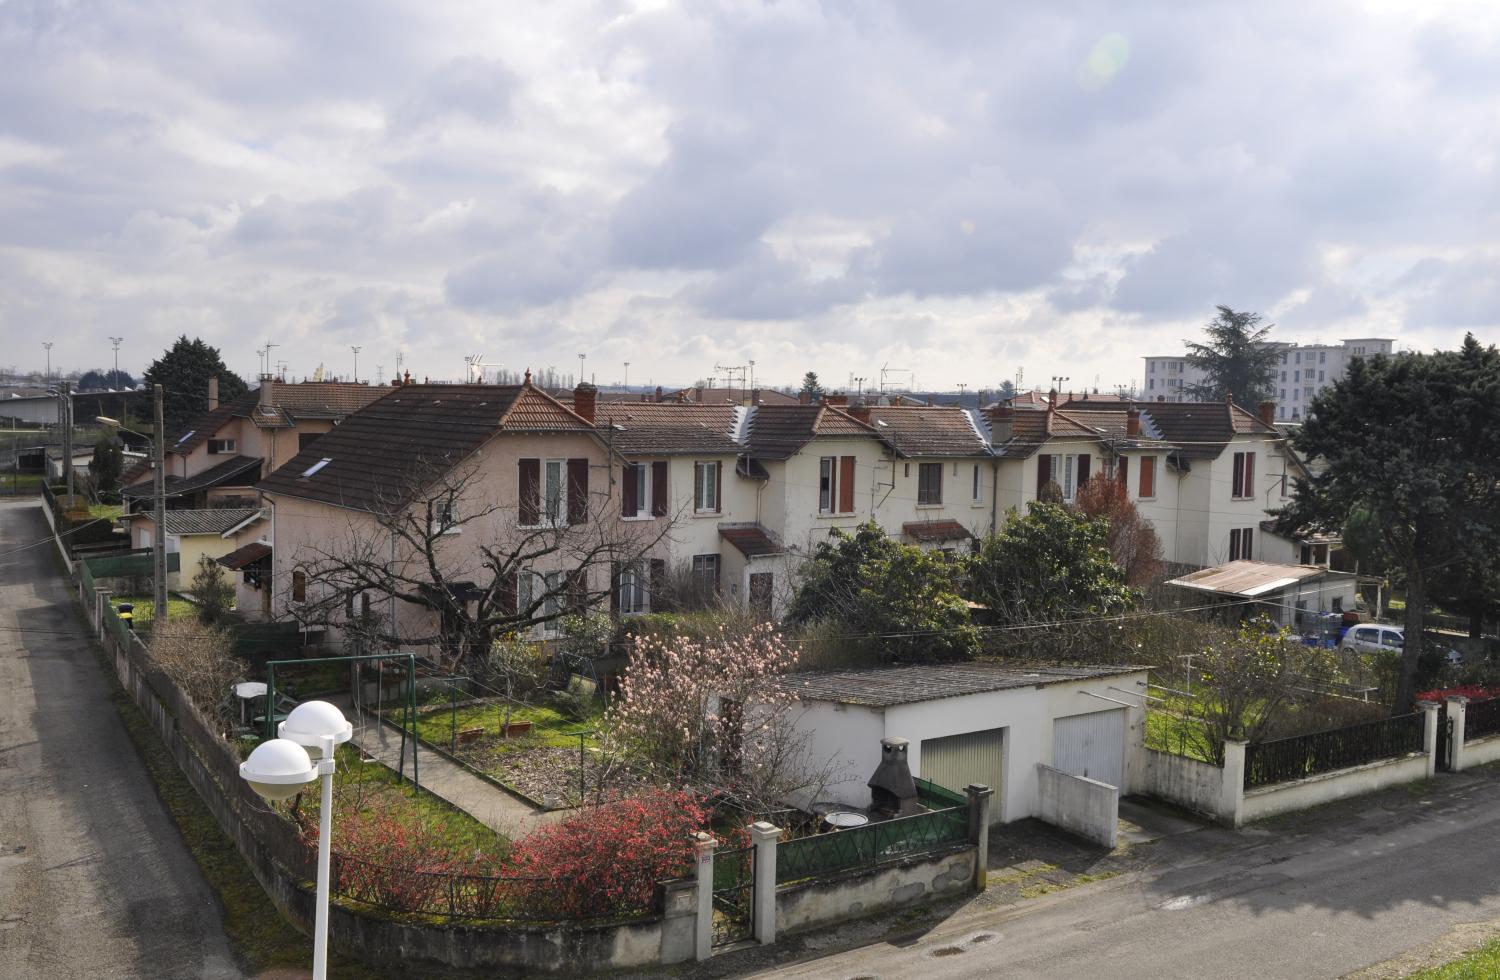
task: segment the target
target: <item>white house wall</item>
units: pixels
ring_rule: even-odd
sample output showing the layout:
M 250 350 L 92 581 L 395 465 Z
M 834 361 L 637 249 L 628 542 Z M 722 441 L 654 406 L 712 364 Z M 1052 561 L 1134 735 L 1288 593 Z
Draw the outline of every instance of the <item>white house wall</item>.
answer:
M 881 485 L 893 485 L 890 490 L 880 490 L 875 499 L 874 516 L 889 535 L 900 538 L 904 523 L 956 519 L 978 538 L 990 533 L 994 480 L 991 458 L 960 457 L 903 459 L 886 457 L 883 469 L 876 470 Z M 942 501 L 938 504 L 918 504 L 919 471 L 922 463 L 936 463 L 942 466 Z M 973 469 L 978 466 L 980 474 L 980 494 L 977 501 L 972 498 Z

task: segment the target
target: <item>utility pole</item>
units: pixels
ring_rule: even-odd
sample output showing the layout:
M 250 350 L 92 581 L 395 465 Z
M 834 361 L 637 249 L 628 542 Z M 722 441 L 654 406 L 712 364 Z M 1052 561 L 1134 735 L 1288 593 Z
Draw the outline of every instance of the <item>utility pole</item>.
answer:
M 957 386 L 959 394 L 958 404 L 961 408 L 963 404 L 963 399 L 967 385 L 966 383 L 958 383 Z
M 154 410 L 154 448 L 155 462 L 153 486 L 154 492 L 154 623 L 165 623 L 168 617 L 165 513 L 165 492 L 163 386 L 157 383 L 153 388 Z
M 112 343 L 114 354 L 114 372 L 111 380 L 110 387 L 118 390 L 122 387 L 120 383 L 118 364 L 118 354 L 123 337 L 108 337 Z M 118 410 L 121 420 L 125 419 L 126 409 L 125 397 L 121 393 Z
M 42 345 L 46 352 L 46 369 L 44 379 L 44 388 L 50 385 L 50 352 L 53 346 L 53 342 L 43 342 Z
M 75 475 L 73 461 L 73 407 L 71 395 L 71 383 L 65 380 L 60 382 L 59 393 L 63 425 L 63 460 L 66 476 L 67 491 L 70 509 L 73 503 Z
M 624 361 L 624 386 L 628 393 L 629 386 L 628 374 L 630 363 L 629 361 Z
M 576 384 L 577 383 L 581 383 L 585 380 L 584 367 L 585 360 L 587 355 L 584 353 L 580 352 L 578 356 L 580 361 L 580 369 Z
M 351 345 L 350 349 L 353 353 L 353 379 L 354 383 L 358 384 L 358 371 L 357 362 L 358 354 L 362 349 L 363 347 Z

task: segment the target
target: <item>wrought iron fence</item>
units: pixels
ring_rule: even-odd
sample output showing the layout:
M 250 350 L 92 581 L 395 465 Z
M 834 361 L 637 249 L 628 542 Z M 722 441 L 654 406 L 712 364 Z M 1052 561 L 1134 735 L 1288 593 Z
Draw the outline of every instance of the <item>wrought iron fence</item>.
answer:
M 1303 778 L 1312 775 L 1421 751 L 1423 747 L 1423 719 L 1419 712 L 1321 732 L 1266 741 L 1249 745 L 1246 750 L 1244 786 L 1250 788 Z
M 744 847 L 724 849 L 715 852 L 713 870 L 712 931 L 713 946 L 722 946 L 748 939 L 753 933 L 754 849 L 753 844 Z
M 968 809 L 967 805 L 948 808 L 787 841 L 779 845 L 777 855 L 777 884 L 831 875 L 850 870 L 871 867 L 882 862 L 937 850 L 968 841 Z
M 1500 698 L 1473 701 L 1466 705 L 1465 714 L 1464 739 L 1465 743 L 1500 732 Z

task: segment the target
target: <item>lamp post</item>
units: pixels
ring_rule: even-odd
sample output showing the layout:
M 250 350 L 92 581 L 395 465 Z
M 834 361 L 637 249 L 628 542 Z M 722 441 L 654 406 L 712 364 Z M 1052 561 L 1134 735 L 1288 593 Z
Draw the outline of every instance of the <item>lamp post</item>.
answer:
M 53 346 L 53 342 L 43 342 L 42 345 L 46 352 L 46 368 L 44 380 L 44 387 L 50 386 L 50 351 Z
M 110 428 L 131 433 L 148 441 L 152 448 L 153 464 L 153 561 L 154 571 L 153 608 L 154 622 L 165 622 L 168 618 L 166 538 L 165 531 L 165 488 L 163 386 L 157 383 L 153 388 L 154 412 L 154 438 L 127 428 L 119 420 L 98 415 L 95 420 Z
M 357 346 L 351 345 L 350 349 L 353 353 L 354 376 L 353 379 L 354 383 L 358 384 L 358 374 L 357 363 L 358 353 L 362 350 L 362 346 Z
M 270 800 L 285 800 L 296 794 L 301 787 L 321 777 L 314 939 L 313 980 L 326 980 L 328 919 L 330 885 L 332 793 L 336 746 L 352 739 L 352 726 L 337 707 L 324 701 L 309 701 L 297 706 L 278 727 L 279 737 L 258 745 L 240 768 L 240 774 L 259 795 Z

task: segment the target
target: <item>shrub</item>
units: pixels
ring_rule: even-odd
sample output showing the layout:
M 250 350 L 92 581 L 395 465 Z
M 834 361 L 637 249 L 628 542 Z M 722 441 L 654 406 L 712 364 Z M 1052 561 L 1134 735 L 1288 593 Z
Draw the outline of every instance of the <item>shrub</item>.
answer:
M 686 874 L 693 864 L 693 834 L 707 826 L 710 811 L 694 796 L 687 792 L 658 790 L 633 798 L 584 810 L 557 824 L 542 826 L 512 845 L 513 873 L 538 878 L 526 892 L 527 910 L 558 918 L 578 918 L 624 913 L 650 907 L 657 882 Z
M 231 686 L 245 677 L 245 666 L 233 653 L 233 640 L 228 631 L 189 619 L 154 621 L 151 633 L 150 657 L 211 722 L 222 728 L 229 726 L 236 716 L 231 703 Z

